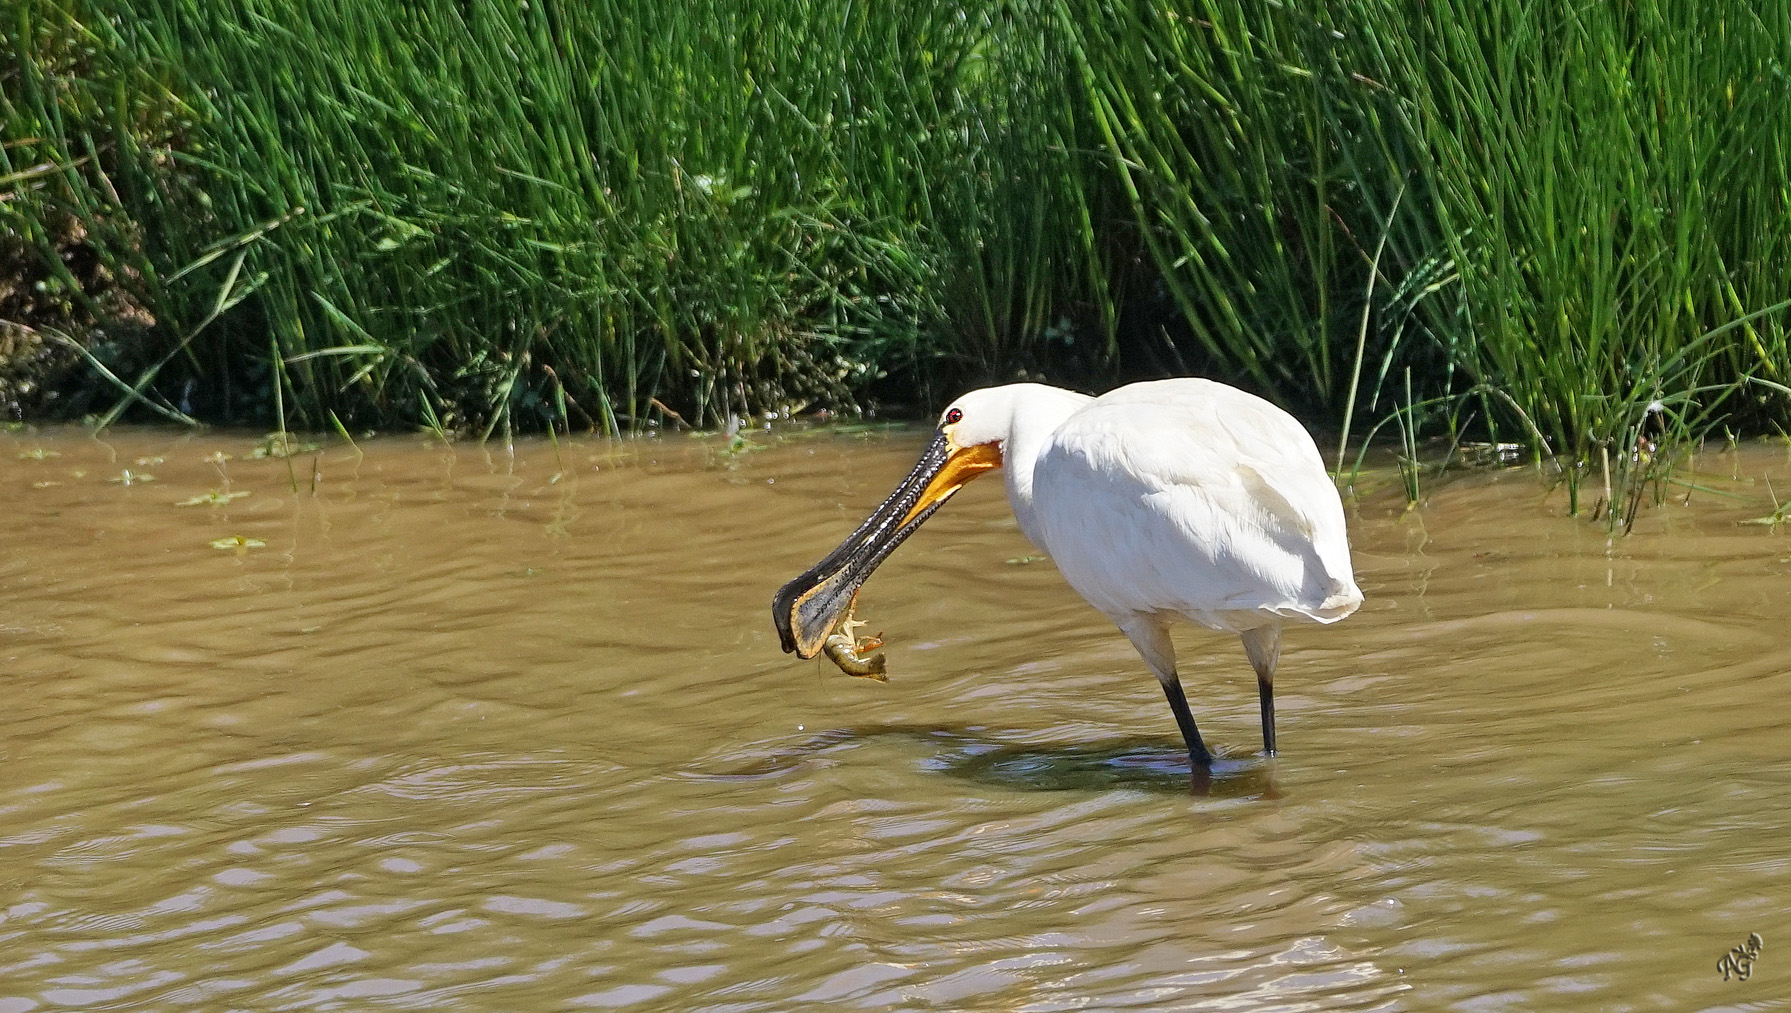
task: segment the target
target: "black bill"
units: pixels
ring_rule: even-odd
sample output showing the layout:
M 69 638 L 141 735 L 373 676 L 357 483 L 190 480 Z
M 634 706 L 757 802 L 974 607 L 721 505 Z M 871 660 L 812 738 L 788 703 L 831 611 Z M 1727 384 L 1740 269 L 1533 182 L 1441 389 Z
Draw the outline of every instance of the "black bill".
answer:
M 850 536 L 812 568 L 782 587 L 773 598 L 773 612 L 783 649 L 805 659 L 816 657 L 833 628 L 848 614 L 857 591 L 881 562 L 969 479 L 1000 464 L 1000 452 L 993 444 L 967 448 L 955 447 L 943 430 L 936 433 L 909 474 L 880 506 Z

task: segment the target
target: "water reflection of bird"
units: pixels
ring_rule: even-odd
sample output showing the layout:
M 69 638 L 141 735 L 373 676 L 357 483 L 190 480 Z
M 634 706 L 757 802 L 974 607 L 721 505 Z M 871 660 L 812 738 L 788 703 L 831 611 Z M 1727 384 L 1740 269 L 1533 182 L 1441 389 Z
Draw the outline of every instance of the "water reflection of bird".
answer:
M 773 613 L 785 649 L 811 659 L 848 611 L 858 588 L 884 558 L 965 483 L 991 469 L 1003 468 L 1009 500 L 1022 532 L 1051 558 L 1075 591 L 1119 626 L 1161 682 L 1195 765 L 1210 766 L 1211 756 L 1198 733 L 1177 674 L 1168 624 L 1177 617 L 1239 635 L 1258 678 L 1264 748 L 1275 753 L 1273 680 L 1284 622 L 1332 623 L 1351 614 L 1363 600 L 1352 573 L 1341 500 L 1311 437 L 1292 417 L 1264 400 L 1222 384 L 1196 378 L 1132 384 L 1096 398 L 1035 383 L 972 390 L 945 409 L 932 440 L 909 475 L 854 533 L 817 565 L 778 591 Z

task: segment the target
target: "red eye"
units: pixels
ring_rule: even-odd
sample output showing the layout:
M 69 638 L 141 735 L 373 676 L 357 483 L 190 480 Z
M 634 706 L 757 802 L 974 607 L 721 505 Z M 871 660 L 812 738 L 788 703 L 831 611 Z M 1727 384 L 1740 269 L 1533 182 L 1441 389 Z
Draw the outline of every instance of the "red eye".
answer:
M 963 415 L 962 410 L 954 407 L 948 411 L 945 417 L 946 424 L 955 424 L 961 421 Z

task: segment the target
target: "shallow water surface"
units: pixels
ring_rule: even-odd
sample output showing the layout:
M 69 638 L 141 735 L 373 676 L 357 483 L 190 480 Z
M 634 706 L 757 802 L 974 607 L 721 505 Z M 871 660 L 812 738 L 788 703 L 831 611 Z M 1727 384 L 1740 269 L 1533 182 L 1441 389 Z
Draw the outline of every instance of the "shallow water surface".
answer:
M 1766 479 L 1791 490 L 1783 448 L 1704 454 L 1691 500 L 1643 510 L 1635 536 L 1610 542 L 1523 469 L 1453 478 L 1409 513 L 1395 493 L 1370 494 L 1350 511 L 1363 610 L 1338 626 L 1290 628 L 1278 677 L 1281 757 L 1260 758 L 1254 682 L 1237 639 L 1187 628 L 1178 635 L 1184 683 L 1219 766 L 1206 794 L 1192 794 L 1180 740 L 1161 693 L 1129 646 L 1017 533 L 996 480 L 972 485 L 889 560 L 864 590 L 860 614 L 889 639 L 887 685 L 780 654 L 768 610 L 771 591 L 830 549 L 909 468 L 920 434 L 808 435 L 744 454 L 688 437 L 453 447 L 394 437 L 278 460 L 252 459 L 247 436 L 61 432 L 0 434 L 0 1013 L 53 1009 L 786 1010 L 1309 1010 L 1764 1009 L 1791 1006 L 1787 812 L 1791 810 L 1791 539 L 1742 520 L 1771 511 Z M 1723 980 L 1717 961 L 1754 932 L 1765 940 L 1749 981 Z

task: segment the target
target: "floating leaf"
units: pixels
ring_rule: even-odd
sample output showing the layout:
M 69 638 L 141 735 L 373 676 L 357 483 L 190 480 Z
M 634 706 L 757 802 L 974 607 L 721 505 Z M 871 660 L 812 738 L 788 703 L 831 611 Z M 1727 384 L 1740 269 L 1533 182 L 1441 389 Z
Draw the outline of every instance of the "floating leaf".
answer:
M 108 479 L 109 482 L 127 485 L 140 484 L 156 481 L 152 474 L 136 472 L 125 469 L 117 476 Z
M 20 452 L 18 458 L 24 460 L 34 460 L 41 461 L 61 456 L 59 452 L 39 447 Z
M 248 490 L 226 492 L 221 490 L 214 490 L 176 503 L 177 507 L 188 507 L 208 505 L 215 506 L 224 505 L 236 499 L 251 495 Z
M 222 550 L 233 550 L 241 554 L 251 549 L 264 548 L 266 544 L 263 540 L 237 535 L 212 540 L 209 544 L 214 548 Z

